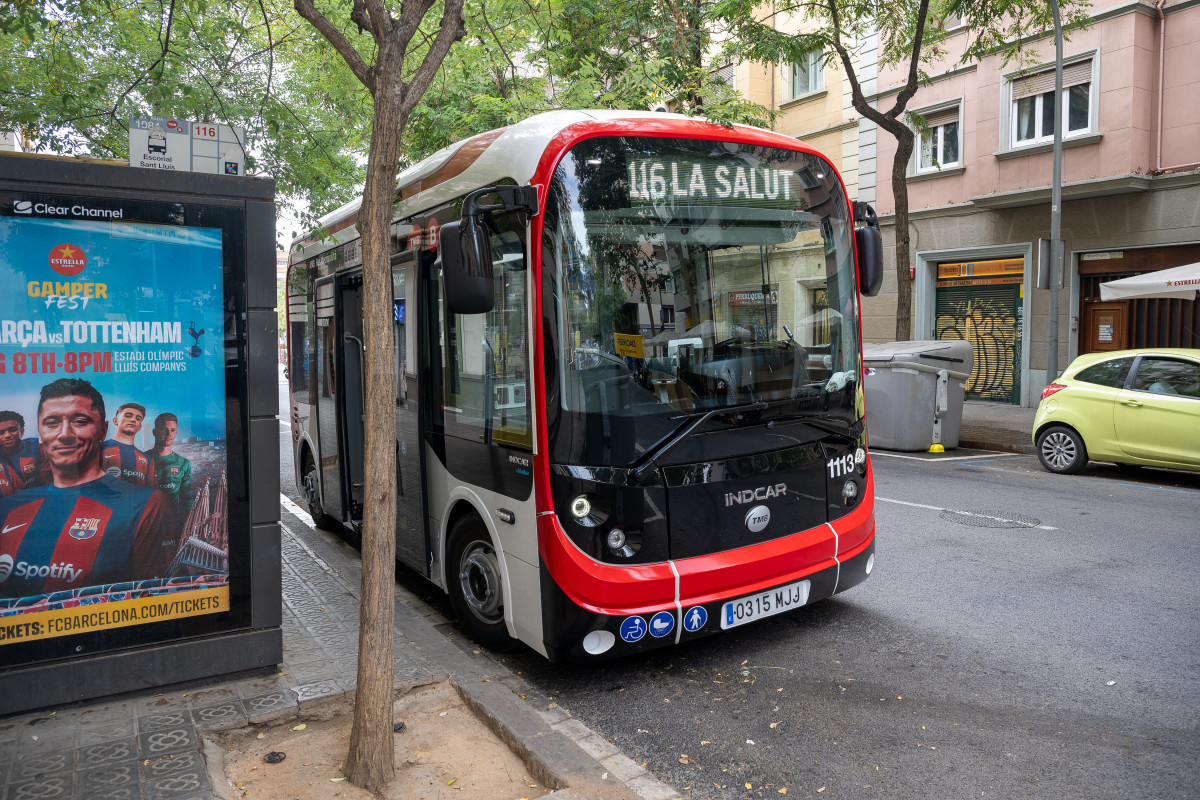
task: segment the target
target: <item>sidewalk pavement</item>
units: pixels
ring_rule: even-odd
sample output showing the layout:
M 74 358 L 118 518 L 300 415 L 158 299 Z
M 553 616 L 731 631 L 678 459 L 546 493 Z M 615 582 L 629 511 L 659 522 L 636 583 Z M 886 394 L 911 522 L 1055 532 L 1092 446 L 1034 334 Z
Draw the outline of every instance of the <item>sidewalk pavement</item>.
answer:
M 1032 440 L 1032 430 L 1037 408 L 1027 408 L 1005 404 L 979 401 L 966 401 L 964 405 L 960 433 L 959 448 L 1005 451 L 1032 455 L 1036 455 L 1036 449 Z
M 233 795 L 221 770 L 218 748 L 205 746 L 203 734 L 265 723 L 275 723 L 327 711 L 329 703 L 349 703 L 355 687 L 361 562 L 358 553 L 333 536 L 314 530 L 308 514 L 285 498 L 282 523 L 283 665 L 267 674 L 240 675 L 0 719 L 0 799 L 73 798 L 80 800 L 226 800 Z M 480 649 L 475 651 L 464 640 L 437 611 L 397 585 L 394 663 L 397 696 L 423 685 L 448 680 L 482 721 L 528 765 L 531 776 L 560 800 L 579 800 L 592 797 L 669 800 L 679 795 L 561 709 L 541 713 L 518 697 L 531 691 L 524 682 Z

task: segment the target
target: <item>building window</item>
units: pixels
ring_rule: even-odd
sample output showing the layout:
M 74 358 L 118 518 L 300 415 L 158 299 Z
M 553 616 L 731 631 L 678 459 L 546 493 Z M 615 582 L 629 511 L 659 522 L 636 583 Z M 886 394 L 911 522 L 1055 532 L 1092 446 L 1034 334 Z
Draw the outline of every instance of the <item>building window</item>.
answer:
M 1012 84 L 1011 141 L 1013 146 L 1023 146 L 1053 141 L 1055 113 L 1062 113 L 1063 137 L 1085 134 L 1091 131 L 1092 107 L 1091 83 L 1092 79 L 1092 60 L 1088 60 L 1063 66 L 1063 93 L 1066 99 L 1060 112 L 1054 93 L 1055 74 L 1052 70 L 1014 80 Z
M 921 133 L 921 137 L 917 165 L 917 172 L 935 171 L 948 167 L 955 167 L 961 165 L 961 128 L 959 106 L 923 114 L 926 120 L 927 130 Z
M 792 65 L 790 81 L 790 99 L 795 99 L 804 95 L 819 91 L 824 88 L 824 74 L 823 55 L 821 51 L 815 50 L 806 54 L 800 62 Z

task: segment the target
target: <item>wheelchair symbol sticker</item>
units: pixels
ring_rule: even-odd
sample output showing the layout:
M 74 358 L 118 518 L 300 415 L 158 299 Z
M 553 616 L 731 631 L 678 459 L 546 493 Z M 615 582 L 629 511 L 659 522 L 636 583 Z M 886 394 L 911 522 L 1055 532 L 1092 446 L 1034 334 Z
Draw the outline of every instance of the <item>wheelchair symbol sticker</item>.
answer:
M 639 616 L 627 617 L 621 624 L 620 629 L 620 635 L 622 639 L 628 643 L 633 643 L 638 641 L 643 638 L 647 630 L 646 622 Z

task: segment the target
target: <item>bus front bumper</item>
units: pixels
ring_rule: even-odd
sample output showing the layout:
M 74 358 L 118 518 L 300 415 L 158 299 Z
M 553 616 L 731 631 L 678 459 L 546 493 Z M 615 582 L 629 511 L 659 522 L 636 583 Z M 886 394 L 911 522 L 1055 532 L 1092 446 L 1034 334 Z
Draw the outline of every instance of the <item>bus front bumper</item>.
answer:
M 572 602 L 543 569 L 543 598 L 550 600 L 549 607 L 543 609 L 546 635 L 544 641 L 548 658 L 555 662 L 586 662 L 620 657 L 670 645 L 679 644 L 795 610 L 844 591 L 866 580 L 874 566 L 874 530 L 873 523 L 864 543 L 800 577 L 744 595 L 711 599 L 690 603 L 684 597 L 668 607 L 636 613 L 609 614 L 586 610 Z

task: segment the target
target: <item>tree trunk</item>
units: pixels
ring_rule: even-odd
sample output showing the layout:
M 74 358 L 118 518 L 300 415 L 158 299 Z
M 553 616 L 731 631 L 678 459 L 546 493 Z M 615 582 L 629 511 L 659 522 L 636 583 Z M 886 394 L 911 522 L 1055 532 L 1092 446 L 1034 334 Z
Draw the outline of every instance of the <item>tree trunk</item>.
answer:
M 362 576 L 357 684 L 354 718 L 345 772 L 351 783 L 373 792 L 381 790 L 394 776 L 394 741 L 392 711 L 394 696 L 393 634 L 394 630 L 396 425 L 394 396 L 396 380 L 392 324 L 393 307 L 390 262 L 390 229 L 401 136 L 406 121 L 401 115 L 402 81 L 380 80 L 375 98 L 371 146 L 358 224 L 363 250 L 363 301 L 366 393 L 365 404 L 364 513 L 362 539 Z M 376 76 L 399 75 L 403 51 L 385 40 L 375 63 Z
M 912 322 L 911 318 L 912 292 L 909 221 L 909 201 L 906 182 L 906 169 L 914 147 L 914 133 L 905 126 L 902 132 L 893 132 L 897 139 L 897 146 L 892 169 L 892 185 L 895 204 L 895 248 L 897 291 L 895 341 L 906 341 L 912 338 Z

